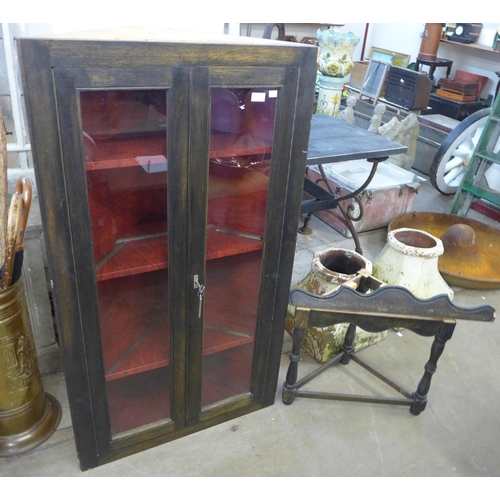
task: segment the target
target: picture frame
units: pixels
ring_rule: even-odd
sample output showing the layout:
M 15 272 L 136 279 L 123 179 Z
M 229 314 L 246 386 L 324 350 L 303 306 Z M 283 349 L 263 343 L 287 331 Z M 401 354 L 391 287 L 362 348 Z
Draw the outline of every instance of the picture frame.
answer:
M 316 37 L 304 36 L 301 40 L 300 44 L 301 43 L 308 44 L 317 46 L 318 44 L 317 38 Z
M 391 65 L 389 62 L 381 60 L 370 60 L 359 95 L 359 100 L 362 100 L 363 96 L 366 96 L 374 100 L 374 106 L 381 95 L 389 68 Z
M 380 48 L 376 47 L 372 47 L 368 60 L 377 60 L 385 62 L 398 67 L 407 68 L 410 62 L 411 56 L 407 54 L 401 53 Z

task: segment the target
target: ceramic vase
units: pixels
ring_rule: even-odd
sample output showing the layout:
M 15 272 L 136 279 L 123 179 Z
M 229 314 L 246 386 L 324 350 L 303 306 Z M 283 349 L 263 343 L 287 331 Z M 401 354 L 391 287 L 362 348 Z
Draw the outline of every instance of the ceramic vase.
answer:
M 323 31 L 317 30 L 317 36 L 319 51 L 318 67 L 319 71 L 318 86 L 318 104 L 316 113 L 330 115 L 338 118 L 343 87 L 346 81 L 346 77 L 350 74 L 354 66 L 352 59 L 352 55 L 354 50 L 360 41 L 360 37 L 351 32 L 343 33 L 331 28 Z
M 387 243 L 375 260 L 373 266 L 373 275 L 379 279 L 391 285 L 395 285 L 404 287 L 411 291 L 416 297 L 425 299 L 445 293 L 452 301 L 454 293 L 442 277 L 438 268 L 438 257 L 443 254 L 444 250 L 441 240 L 426 232 L 421 230 L 405 228 L 400 228 L 388 232 Z
M 366 269 L 370 274 L 372 270 L 372 263 L 363 256 L 353 251 L 337 248 L 333 248 L 318 252 L 314 255 L 310 271 L 305 278 L 291 288 L 300 288 L 318 295 L 328 295 L 334 292 L 340 285 L 353 278 L 359 270 Z M 319 363 L 325 363 L 340 352 L 348 326 L 348 324 L 339 324 L 324 328 L 317 328 L 309 325 L 305 335 L 302 347 Z M 387 332 L 371 333 L 358 328 L 356 331 L 355 352 L 385 338 Z M 293 334 L 295 308 L 289 305 L 288 309 L 285 327 L 289 334 Z
M 319 69 L 323 75 L 342 78 L 350 74 L 354 66 L 352 59 L 352 55 L 361 38 L 352 32 L 342 33 L 332 28 L 323 31 L 317 30 L 317 37 L 319 49 Z
M 319 114 L 326 114 L 338 118 L 340 111 L 340 106 L 344 84 L 344 78 L 337 78 L 323 75 L 319 75 L 319 84 L 318 101 L 316 113 Z

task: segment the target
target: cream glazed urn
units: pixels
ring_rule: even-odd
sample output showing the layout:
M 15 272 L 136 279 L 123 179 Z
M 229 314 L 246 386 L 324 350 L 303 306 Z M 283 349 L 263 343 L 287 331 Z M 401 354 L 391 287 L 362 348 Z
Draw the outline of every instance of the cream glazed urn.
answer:
M 445 281 L 439 272 L 438 265 L 439 256 L 443 254 L 444 248 L 441 240 L 426 232 L 421 230 L 406 228 L 400 228 L 388 232 L 386 244 L 373 263 L 373 275 L 388 284 L 405 287 L 418 298 L 425 299 L 445 293 L 451 301 L 454 296 L 454 292 Z

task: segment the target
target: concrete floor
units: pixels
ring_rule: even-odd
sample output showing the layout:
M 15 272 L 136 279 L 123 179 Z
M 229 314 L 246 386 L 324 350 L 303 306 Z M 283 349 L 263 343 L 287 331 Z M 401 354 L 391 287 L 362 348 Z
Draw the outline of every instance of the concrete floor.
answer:
M 500 338 L 497 324 L 459 321 L 453 337 L 448 343 L 433 379 L 427 409 L 419 416 L 412 416 L 407 407 L 304 399 L 298 399 L 289 407 L 281 402 L 281 389 L 288 364 L 291 340 L 288 334 L 284 335 L 282 362 L 275 405 L 265 409 L 86 472 L 80 472 L 73 436 L 63 375 L 59 373 L 43 377 L 44 389 L 57 397 L 63 408 L 62 420 L 56 432 L 34 451 L 21 456 L 0 459 L 0 476 L 115 477 L 119 476 L 222 477 L 314 476 L 319 477 L 385 477 L 500 476 L 500 362 Z M 383 341 L 360 353 L 413 392 L 428 358 L 431 341 L 406 330 L 399 332 L 391 330 Z M 313 217 L 313 235 L 298 235 L 293 284 L 308 274 L 314 252 L 331 247 L 354 248 L 353 240 L 344 237 Z M 348 367 L 335 366 L 314 382 L 319 389 L 396 396 L 393 391 L 377 384 L 371 390 L 373 378 L 352 362 Z M 500 290 L 472 290 L 455 288 L 455 303 L 467 306 L 489 304 L 500 311 Z M 452 198 L 440 195 L 429 184 L 422 184 L 412 209 L 419 211 L 448 211 Z M 385 244 L 386 229 L 361 233 L 361 242 L 365 257 L 373 261 Z M 300 365 L 301 373 L 307 373 L 318 366 L 306 352 Z M 499 227 L 497 223 L 470 210 L 468 215 Z

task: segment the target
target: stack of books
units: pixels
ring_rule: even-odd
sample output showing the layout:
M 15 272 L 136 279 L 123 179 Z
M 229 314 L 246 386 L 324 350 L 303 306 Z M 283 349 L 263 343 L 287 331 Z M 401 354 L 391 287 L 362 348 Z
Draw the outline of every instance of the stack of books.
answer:
M 463 102 L 469 102 L 476 101 L 480 84 L 476 83 L 468 82 L 456 79 L 442 78 L 439 81 L 439 89 L 436 90 L 436 95 L 456 101 Z

